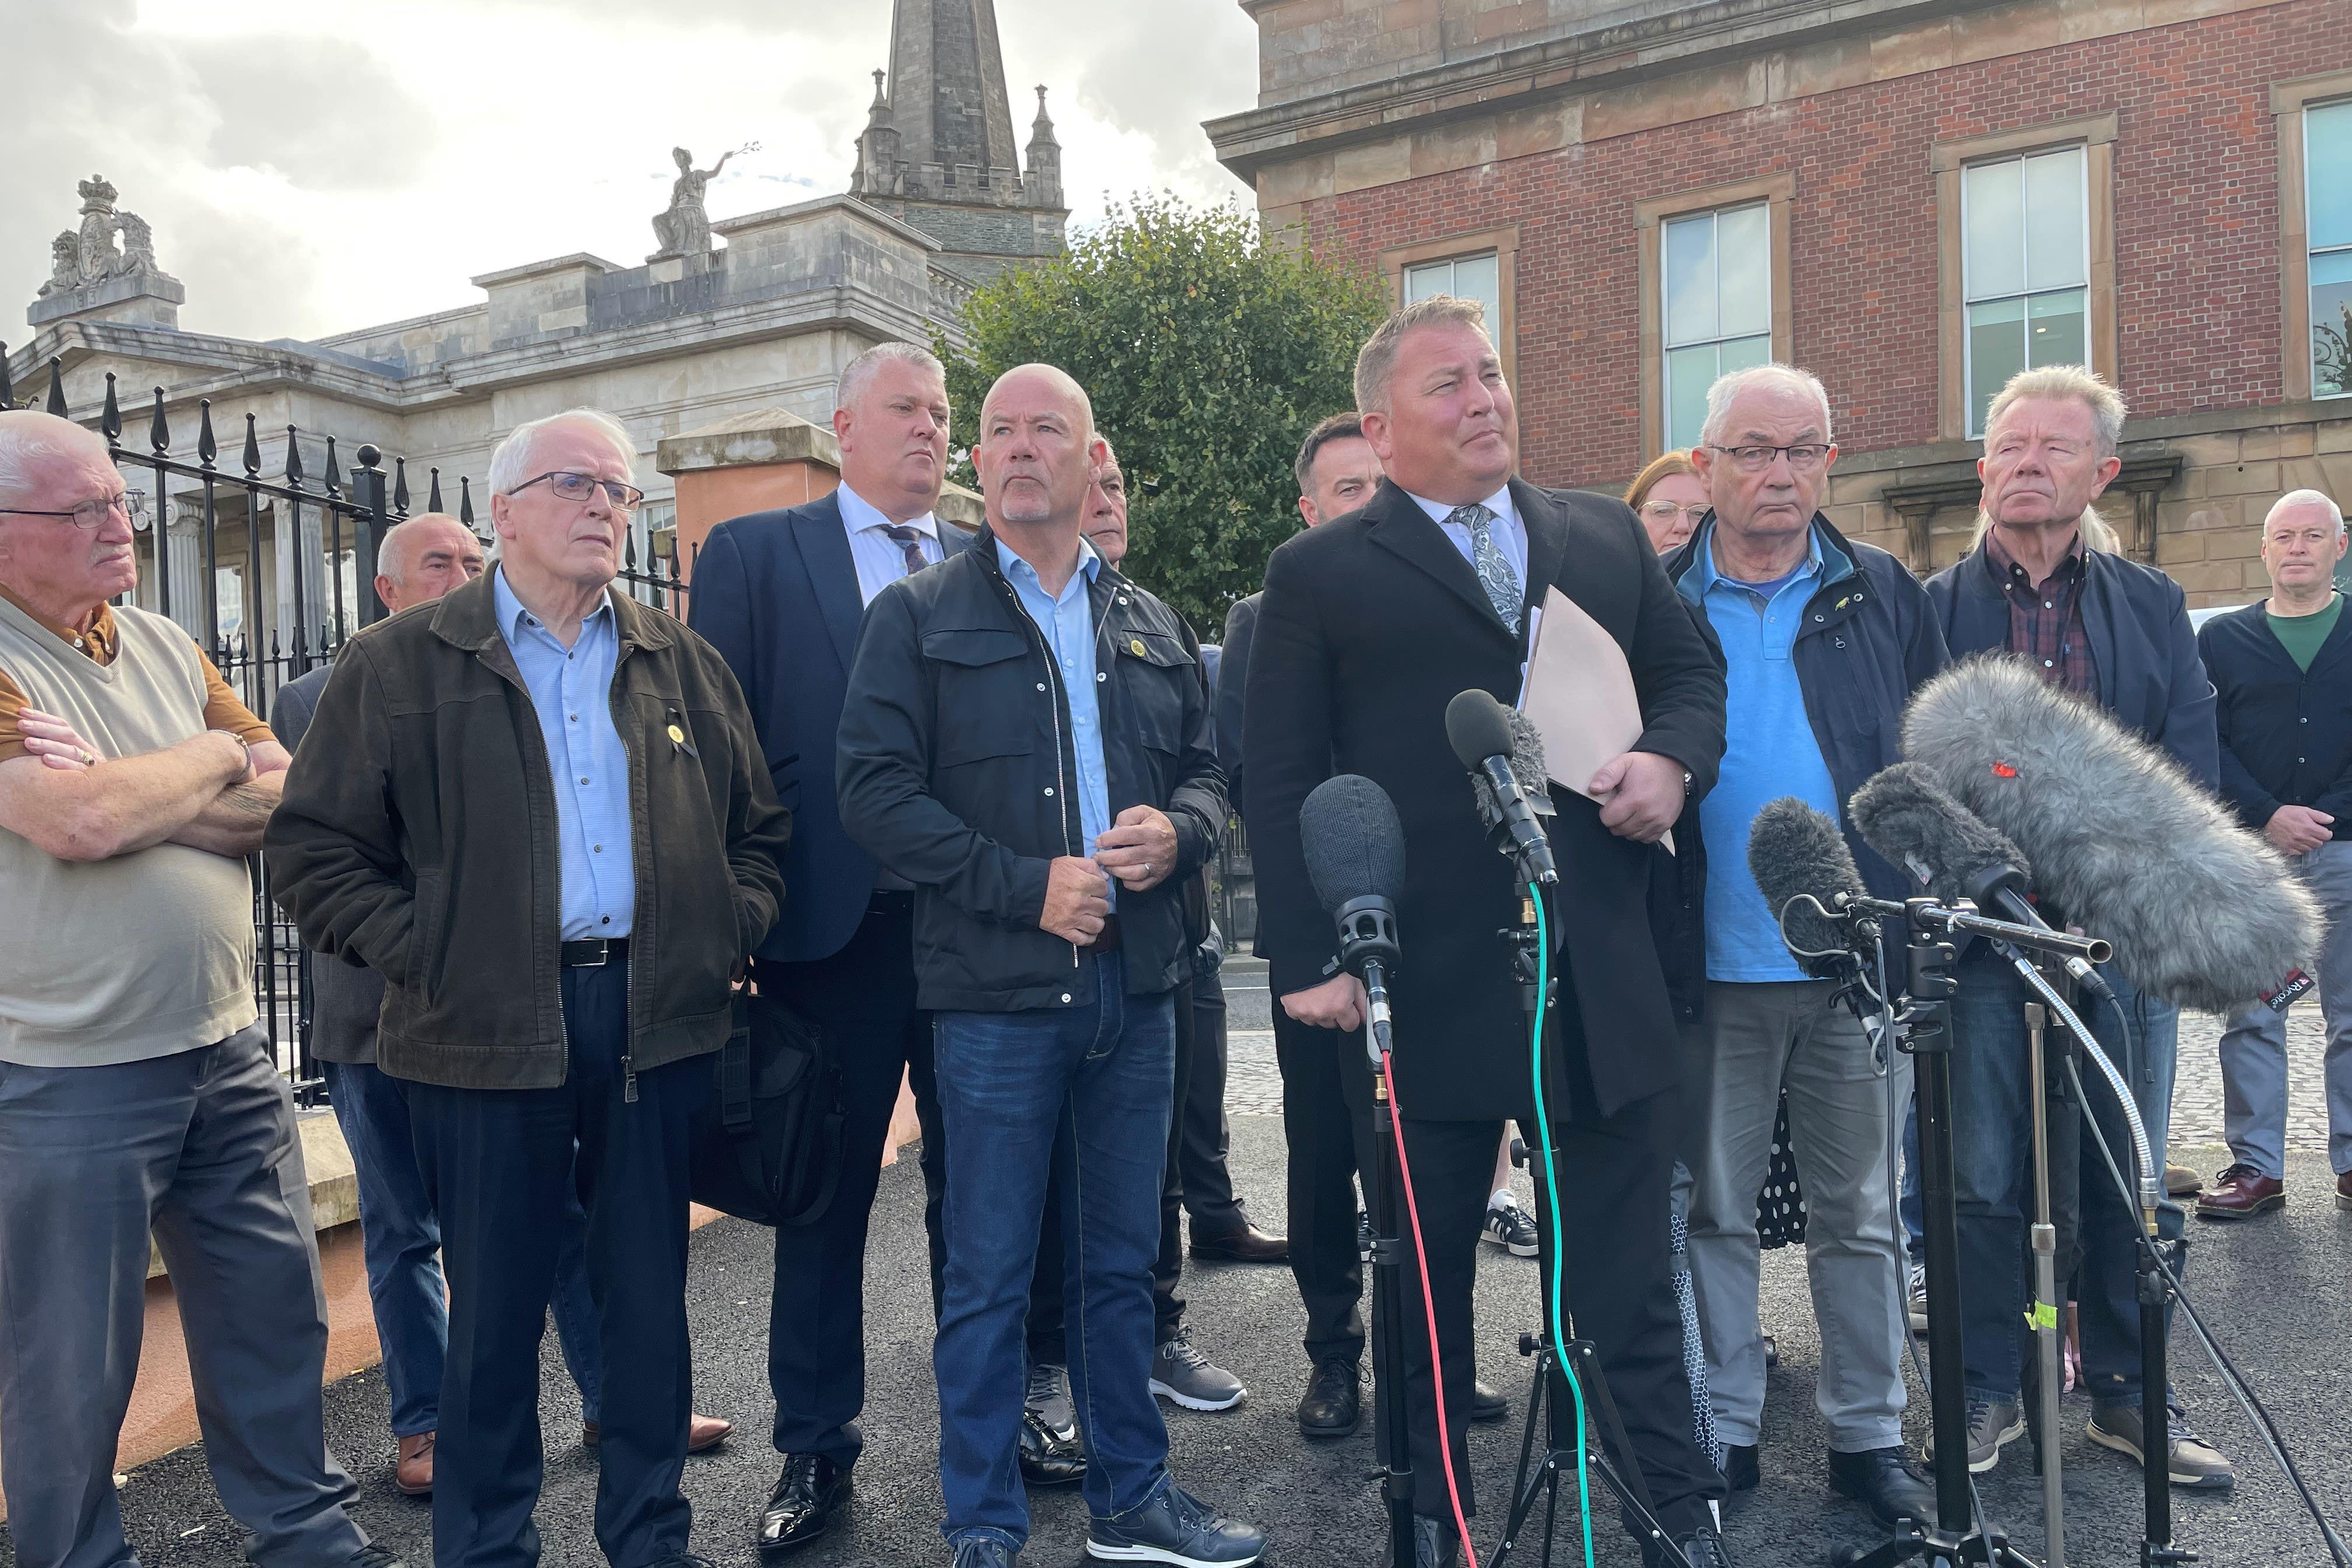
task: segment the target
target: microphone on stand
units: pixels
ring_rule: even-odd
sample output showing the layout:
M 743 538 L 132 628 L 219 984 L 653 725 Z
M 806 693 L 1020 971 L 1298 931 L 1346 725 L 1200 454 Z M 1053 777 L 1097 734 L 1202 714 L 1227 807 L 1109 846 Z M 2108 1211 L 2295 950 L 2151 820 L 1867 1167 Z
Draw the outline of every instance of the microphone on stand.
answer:
M 1948 902 L 1966 899 L 1995 917 L 2045 930 L 2052 929 L 2026 897 L 2032 870 L 2019 847 L 1950 795 L 1920 763 L 1906 762 L 1892 765 L 1865 783 L 1852 798 L 1848 807 L 1864 839 L 1892 864 L 1910 871 L 1934 898 Z M 2105 1002 L 2116 1000 L 2112 987 L 2090 963 L 2076 954 L 2059 954 L 2074 981 Z
M 1538 816 L 1537 799 L 1544 815 L 1551 811 L 1542 763 L 1540 741 L 1532 725 L 1506 709 L 1484 689 L 1474 688 L 1459 692 L 1448 704 L 1445 716 L 1446 734 L 1455 756 L 1473 775 L 1482 815 L 1499 845 L 1517 862 L 1522 880 L 1544 887 L 1558 882 L 1557 862 Z M 1533 775 L 1533 787 L 1523 784 L 1517 767 L 1524 763 Z M 1515 734 L 1512 718 L 1520 719 L 1520 731 Z
M 1368 1043 L 1375 1069 L 1391 1045 L 1391 1011 L 1384 980 L 1402 963 L 1395 910 L 1405 879 L 1404 838 L 1392 801 L 1377 784 L 1360 775 L 1344 774 L 1327 779 L 1308 795 L 1299 814 L 1302 847 L 1310 881 L 1319 902 L 1336 919 L 1341 966 L 1364 981 L 1369 1012 Z

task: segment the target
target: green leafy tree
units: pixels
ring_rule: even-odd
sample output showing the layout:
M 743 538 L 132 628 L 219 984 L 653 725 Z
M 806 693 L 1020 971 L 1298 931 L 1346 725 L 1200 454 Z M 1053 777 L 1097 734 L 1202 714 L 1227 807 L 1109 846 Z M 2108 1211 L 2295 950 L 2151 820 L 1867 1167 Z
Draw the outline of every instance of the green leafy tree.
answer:
M 1270 552 L 1298 528 L 1292 464 L 1303 436 L 1324 416 L 1353 407 L 1352 368 L 1358 349 L 1389 310 L 1387 292 L 1377 278 L 1331 266 L 1261 232 L 1255 216 L 1230 207 L 1198 209 L 1160 195 L 1117 205 L 1065 256 L 1035 268 L 1008 270 L 978 289 L 964 312 L 970 353 L 959 357 L 940 342 L 955 413 L 954 447 L 961 452 L 975 443 L 982 400 L 995 377 L 1014 365 L 1037 361 L 1061 366 L 1089 391 L 1100 432 L 1113 443 L 1131 492 L 1130 552 L 1121 570 L 1162 597 L 1213 641 L 1231 602 L 1258 589 Z

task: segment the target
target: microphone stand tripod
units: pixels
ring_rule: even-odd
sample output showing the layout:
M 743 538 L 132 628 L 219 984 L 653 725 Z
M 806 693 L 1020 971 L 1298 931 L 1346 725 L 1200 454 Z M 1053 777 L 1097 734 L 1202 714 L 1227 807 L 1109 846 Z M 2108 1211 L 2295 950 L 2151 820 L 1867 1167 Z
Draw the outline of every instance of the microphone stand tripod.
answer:
M 2035 1304 L 2032 1314 L 2037 1344 L 2039 1374 L 2037 1451 L 2042 1475 L 2046 1568 L 2064 1568 L 2063 1515 L 2059 1410 L 2063 1387 L 2059 1298 L 2055 1277 L 2055 1230 L 2052 1214 L 2048 1102 L 2050 1089 L 2045 1065 L 2046 1007 L 2042 1002 L 2028 1002 L 2023 1008 L 2030 1047 L 2030 1093 L 2035 1214 L 2030 1235 L 2035 1270 Z
M 1519 1353 L 1538 1359 L 1537 1375 L 1530 1391 L 1511 1507 L 1488 1568 L 1503 1568 L 1512 1558 L 1540 1500 L 1545 1510 L 1540 1563 L 1549 1568 L 1561 1471 L 1576 1469 L 1579 1455 L 1575 1426 L 1579 1398 L 1606 1442 L 1584 1444 L 1586 1461 L 1618 1500 L 1622 1512 L 1662 1562 L 1688 1568 L 1687 1561 L 1656 1518 L 1654 1502 L 1592 1343 L 1579 1337 L 1564 1346 L 1554 1343 L 1546 1317 L 1544 1329 L 1519 1336 Z M 1555 999 L 1544 994 L 1542 956 L 1535 904 L 1525 866 L 1520 868 L 1520 921 L 1496 932 L 1507 948 L 1531 1042 L 1538 1016 Z M 1547 1072 L 1538 1091 L 1544 1095 L 1547 1124 L 1558 1127 L 1567 1108 L 1555 1091 L 1556 1069 Z M 1547 1191 L 1538 1193 L 1538 1216 L 1549 1214 Z M 1544 1433 L 1544 1450 L 1536 1450 L 1538 1428 Z M 1552 1235 L 1551 1247 L 1565 1246 L 1564 1237 Z M 1539 1296 L 1549 1289 L 1548 1273 L 1539 1286 Z

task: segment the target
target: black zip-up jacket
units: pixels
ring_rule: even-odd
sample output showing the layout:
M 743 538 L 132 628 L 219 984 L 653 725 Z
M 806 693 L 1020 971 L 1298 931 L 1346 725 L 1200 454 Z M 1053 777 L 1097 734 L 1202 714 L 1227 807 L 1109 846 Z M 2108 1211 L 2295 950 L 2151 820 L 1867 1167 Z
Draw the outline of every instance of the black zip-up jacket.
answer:
M 2352 614 L 2341 614 L 2306 672 L 2299 668 L 2267 625 L 2267 599 L 2212 618 L 2198 632 L 2198 650 L 2217 693 L 2221 794 L 2248 826 L 2259 833 L 2282 805 L 2306 806 L 2334 816 L 2333 839 L 2352 839 Z
M 1849 542 L 1818 512 L 1812 525 L 1824 559 L 1821 584 L 1808 602 L 1791 655 L 1811 728 L 1839 798 L 1841 826 L 1872 893 L 1896 900 L 1910 893 L 1909 880 L 1864 843 L 1846 815 L 1845 805 L 1866 780 L 1900 759 L 1901 716 L 1914 691 L 1950 661 L 1927 592 L 1902 562 L 1881 548 Z M 1683 585 L 1700 550 L 1708 548 L 1716 523 L 1711 512 L 1686 543 L 1665 562 L 1667 575 L 1699 617 L 1706 614 Z M 1704 853 L 1747 855 L 1744 844 L 1706 846 Z M 1696 835 L 1699 813 L 1689 810 L 1675 833 Z M 1703 868 L 1705 859 L 1694 855 L 1693 867 Z
M 1000 569 L 992 531 L 984 527 L 970 549 L 887 586 L 866 610 L 838 730 L 837 784 L 844 828 L 876 860 L 917 885 L 915 949 L 919 1005 L 933 1009 L 1010 1011 L 1090 1005 L 1096 966 L 1081 963 L 1074 944 L 1039 928 L 1051 859 L 1092 852 L 1082 828 L 1070 709 L 1058 665 Z M 1217 849 L 1228 805 L 1212 746 L 1208 702 L 1181 620 L 1161 602 L 1105 565 L 1090 584 L 1109 817 L 1140 803 L 1165 812 L 1177 832 L 1178 863 L 1167 878 L 1144 892 L 1117 889 L 1128 993 L 1146 995 L 1171 989 L 1190 973 L 1183 889 Z

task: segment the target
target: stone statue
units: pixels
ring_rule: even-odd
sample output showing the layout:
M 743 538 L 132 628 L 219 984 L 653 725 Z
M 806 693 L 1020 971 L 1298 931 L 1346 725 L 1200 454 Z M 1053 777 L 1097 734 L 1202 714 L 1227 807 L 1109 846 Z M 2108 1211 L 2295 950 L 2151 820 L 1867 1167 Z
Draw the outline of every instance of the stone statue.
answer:
M 142 270 L 157 270 L 152 233 L 150 225 L 138 215 L 126 211 L 120 215 L 120 226 L 124 255 L 115 268 L 117 275 L 125 275 Z
M 84 282 L 96 281 L 115 273 L 122 257 L 113 242 L 118 221 L 113 204 L 119 192 L 101 174 L 79 184 L 78 190 L 83 200 L 79 239 L 79 267 Z
M 652 219 L 660 247 L 655 258 L 707 255 L 712 248 L 710 223 L 705 202 L 705 191 L 709 181 L 717 176 L 733 153 L 725 153 L 709 170 L 695 170 L 689 149 L 675 148 L 672 155 L 680 174 L 674 184 L 668 209 Z
M 52 243 L 52 277 L 39 288 L 37 298 L 72 290 L 81 286 L 79 268 L 79 240 L 74 230 L 61 231 Z

